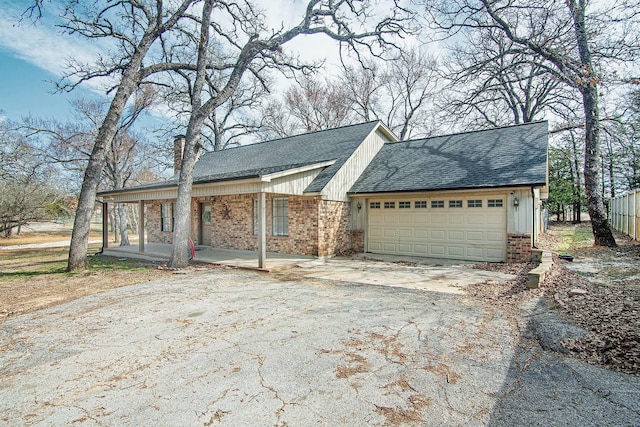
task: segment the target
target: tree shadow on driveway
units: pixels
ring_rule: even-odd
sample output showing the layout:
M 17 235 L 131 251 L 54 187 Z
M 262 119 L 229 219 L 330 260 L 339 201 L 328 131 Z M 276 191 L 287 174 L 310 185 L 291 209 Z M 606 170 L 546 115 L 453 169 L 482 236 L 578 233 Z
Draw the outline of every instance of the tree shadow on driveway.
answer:
M 569 324 L 547 308 L 544 299 L 536 299 L 523 306 L 523 334 L 510 365 L 497 402 L 492 411 L 488 426 L 602 426 L 607 425 L 630 426 L 640 425 L 640 378 L 596 367 L 562 354 L 561 340 L 582 333 L 577 327 Z

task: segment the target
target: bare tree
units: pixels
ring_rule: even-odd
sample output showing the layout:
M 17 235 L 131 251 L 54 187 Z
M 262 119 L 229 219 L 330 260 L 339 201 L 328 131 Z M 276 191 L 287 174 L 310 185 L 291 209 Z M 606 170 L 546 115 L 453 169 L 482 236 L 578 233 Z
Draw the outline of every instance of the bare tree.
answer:
M 0 124 L 0 234 L 7 237 L 11 235 L 13 231 L 30 222 L 44 219 L 66 210 L 62 193 L 52 185 L 55 181 L 50 178 L 54 175 L 51 166 L 39 155 L 38 150 L 27 142 L 22 135 L 10 129 L 10 124 L 4 122 Z
M 259 79 L 265 72 L 265 67 L 303 67 L 284 55 L 283 45 L 303 34 L 324 34 L 336 41 L 347 44 L 354 49 L 361 47 L 372 50 L 374 41 L 381 45 L 390 43 L 387 37 L 396 37 L 403 29 L 404 18 L 399 15 L 405 11 L 394 7 L 390 15 L 374 21 L 370 4 L 366 1 L 328 0 L 310 0 L 299 23 L 287 29 L 269 30 L 264 24 L 264 15 L 249 1 L 233 2 L 205 0 L 201 17 L 195 72 L 190 86 L 191 114 L 187 128 L 183 162 L 179 180 L 172 253 L 170 263 L 171 267 L 184 267 L 188 262 L 189 217 L 193 171 L 198 152 L 201 145 L 201 133 L 205 120 L 235 92 L 245 73 L 249 72 Z M 208 71 L 215 68 L 225 68 L 220 64 L 211 64 L 216 58 L 210 54 L 209 43 L 214 38 L 229 50 L 228 57 L 233 57 L 225 79 L 214 91 L 202 91 L 206 86 Z M 215 5 L 218 18 L 223 12 L 231 24 L 223 27 L 212 22 L 212 12 Z M 351 23 L 357 23 L 353 29 Z
M 72 102 L 74 113 L 72 120 L 66 123 L 55 120 L 36 119 L 31 117 L 26 118 L 20 127 L 31 140 L 37 138 L 41 155 L 54 165 L 59 165 L 67 178 L 80 180 L 90 158 L 92 148 L 107 107 L 108 101 L 79 99 Z M 135 98 L 124 111 L 113 138 L 107 145 L 105 156 L 105 167 L 98 188 L 113 190 L 125 188 L 136 175 L 140 168 L 152 166 L 154 156 L 139 137 L 133 135 L 131 129 L 136 120 L 153 104 L 154 94 L 150 87 L 144 87 L 136 92 Z M 115 235 L 115 241 L 124 246 L 129 245 L 124 204 L 118 204 L 111 223 L 118 231 Z M 72 187 L 71 191 L 76 192 L 79 187 Z
M 152 2 L 133 0 L 122 0 L 115 2 L 86 3 L 75 0 L 68 0 L 63 17 L 64 23 L 60 26 L 70 34 L 92 39 L 107 39 L 117 44 L 118 49 L 112 58 L 104 57 L 99 58 L 95 66 L 73 62 L 69 63 L 71 83 L 60 85 L 61 89 L 69 90 L 90 79 L 109 77 L 114 83 L 112 90 L 115 92 L 108 110 L 98 130 L 84 175 L 72 234 L 67 271 L 86 268 L 88 240 L 91 217 L 102 171 L 104 166 L 109 143 L 113 140 L 117 131 L 117 125 L 128 101 L 138 86 L 153 74 L 164 70 L 164 60 L 156 64 L 152 61 L 144 62 L 153 46 L 166 34 L 170 31 L 182 17 L 195 0 L 183 0 L 177 3 L 163 0 Z
M 418 136 L 428 136 L 431 132 L 429 125 L 430 117 L 433 117 L 432 101 L 437 93 L 438 83 L 438 63 L 433 57 L 418 49 L 403 49 L 398 58 L 390 62 L 386 73 L 385 84 L 388 100 L 386 120 L 387 124 L 398 136 L 402 140 Z
M 574 89 L 569 89 L 560 80 L 551 77 L 544 66 L 536 63 L 534 56 L 525 53 L 501 32 L 491 27 L 479 28 L 477 32 L 463 34 L 464 40 L 452 46 L 446 60 L 445 76 L 448 81 L 446 95 L 440 105 L 458 123 L 464 123 L 467 128 L 474 129 L 532 122 L 541 119 L 547 112 L 562 115 L 574 110 L 576 106 Z
M 534 4 L 517 0 L 452 0 L 435 4 L 425 3 L 436 28 L 445 30 L 450 34 L 490 27 L 499 31 L 518 48 L 535 59 L 552 77 L 579 91 L 581 95 L 584 113 L 585 141 L 584 180 L 588 207 L 596 245 L 615 246 L 615 241 L 608 222 L 602 196 L 599 190 L 600 176 L 600 120 L 598 86 L 602 77 L 600 71 L 608 63 L 633 59 L 638 51 L 637 34 L 630 23 L 638 20 L 638 6 L 622 1 L 606 5 L 606 10 L 598 10 L 586 0 L 545 0 Z M 588 5 L 591 13 L 587 15 Z
M 377 62 L 373 60 L 364 60 L 355 65 L 348 65 L 343 62 L 343 66 L 339 80 L 346 90 L 353 113 L 356 117 L 365 121 L 369 121 L 383 117 L 382 111 L 381 100 L 384 90 L 384 83 L 386 79 L 385 72 L 385 67 L 379 66 Z
M 251 114 L 251 110 L 258 108 L 261 100 L 267 93 L 264 86 L 254 78 L 247 83 L 242 83 L 227 101 L 213 112 L 205 122 L 202 134 L 204 149 L 218 151 L 234 145 L 239 145 L 243 139 L 258 132 L 262 127 L 262 120 Z
M 308 76 L 304 76 L 297 84 L 288 88 L 284 97 L 286 107 L 292 116 L 297 119 L 301 126 L 302 130 L 307 132 L 343 126 L 351 122 L 350 114 L 351 110 L 348 100 L 348 96 L 343 86 L 329 79 L 322 80 Z

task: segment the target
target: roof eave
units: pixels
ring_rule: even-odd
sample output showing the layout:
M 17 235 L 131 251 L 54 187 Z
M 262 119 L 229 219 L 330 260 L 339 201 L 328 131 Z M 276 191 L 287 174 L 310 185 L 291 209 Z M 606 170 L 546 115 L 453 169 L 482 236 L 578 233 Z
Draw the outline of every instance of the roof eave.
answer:
M 473 186 L 459 187 L 439 188 L 419 189 L 397 190 L 372 191 L 360 192 L 349 191 L 347 196 L 362 196 L 386 194 L 407 193 L 420 193 L 450 191 L 463 191 L 486 190 L 498 189 L 517 188 L 544 187 L 547 183 L 541 182 L 535 183 L 513 184 L 508 184 L 496 186 Z

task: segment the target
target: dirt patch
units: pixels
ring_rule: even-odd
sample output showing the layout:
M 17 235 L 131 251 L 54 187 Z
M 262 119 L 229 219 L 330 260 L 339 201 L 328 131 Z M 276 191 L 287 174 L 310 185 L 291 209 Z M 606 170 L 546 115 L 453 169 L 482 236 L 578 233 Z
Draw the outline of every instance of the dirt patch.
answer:
M 150 281 L 171 275 L 170 271 L 157 270 L 157 264 L 126 261 L 126 266 L 118 267 L 125 262 L 105 257 L 100 262 L 100 266 L 82 272 L 72 273 L 64 273 L 67 251 L 57 250 L 24 250 L 11 252 L 12 259 L 4 259 L 0 264 L 0 321 L 6 318 L 50 307 L 90 295 L 119 287 Z
M 505 283 L 486 283 L 468 287 L 468 293 L 483 300 L 487 303 L 499 307 L 506 313 L 517 314 L 522 300 L 536 296 L 545 296 L 550 307 L 567 320 L 590 332 L 582 338 L 565 340 L 561 343 L 576 357 L 589 363 L 606 367 L 610 369 L 640 376 L 640 244 L 619 233 L 615 233 L 618 248 L 594 247 L 589 223 L 576 224 L 552 224 L 548 232 L 540 236 L 538 244 L 540 248 L 555 252 L 552 271 L 541 288 L 531 290 L 526 287 L 527 272 L 532 268 L 532 264 L 478 264 L 478 268 L 518 274 L 518 279 Z M 563 261 L 557 258 L 557 253 L 568 253 L 574 256 L 574 262 Z

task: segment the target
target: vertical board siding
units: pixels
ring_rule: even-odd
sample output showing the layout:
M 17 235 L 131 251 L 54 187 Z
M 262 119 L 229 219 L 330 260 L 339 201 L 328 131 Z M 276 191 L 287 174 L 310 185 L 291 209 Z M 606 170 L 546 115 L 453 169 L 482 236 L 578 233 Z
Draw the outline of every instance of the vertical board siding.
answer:
M 347 193 L 385 143 L 390 141 L 380 130 L 376 130 L 365 139 L 346 162 L 342 166 L 322 191 L 322 194 L 325 199 L 339 201 L 349 201 Z
M 640 237 L 640 189 L 635 189 L 625 194 L 609 200 L 610 222 L 613 229 L 628 235 L 633 239 L 637 241 Z

